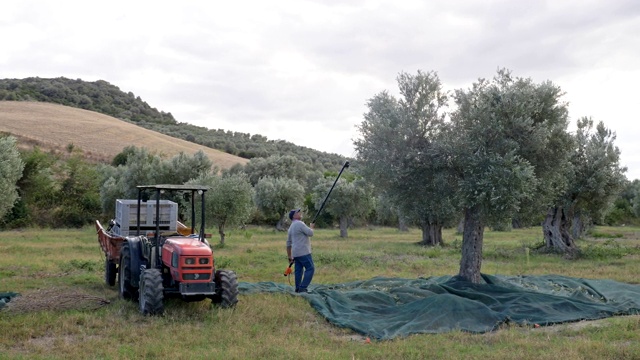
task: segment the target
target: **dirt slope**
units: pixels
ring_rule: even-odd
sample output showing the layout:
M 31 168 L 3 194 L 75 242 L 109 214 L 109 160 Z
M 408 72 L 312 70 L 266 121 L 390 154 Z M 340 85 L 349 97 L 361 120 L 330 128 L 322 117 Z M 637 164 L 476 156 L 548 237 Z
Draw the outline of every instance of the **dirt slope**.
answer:
M 29 102 L 0 101 L 0 132 L 9 133 L 17 138 L 20 146 L 24 148 L 36 146 L 48 151 L 66 152 L 70 144 L 83 151 L 86 158 L 91 161 L 109 162 L 128 145 L 146 148 L 153 152 L 170 158 L 180 152 L 192 154 L 201 149 L 219 168 L 228 168 L 238 163 L 245 164 L 249 160 L 183 140 L 164 135 L 99 113 L 50 103 Z

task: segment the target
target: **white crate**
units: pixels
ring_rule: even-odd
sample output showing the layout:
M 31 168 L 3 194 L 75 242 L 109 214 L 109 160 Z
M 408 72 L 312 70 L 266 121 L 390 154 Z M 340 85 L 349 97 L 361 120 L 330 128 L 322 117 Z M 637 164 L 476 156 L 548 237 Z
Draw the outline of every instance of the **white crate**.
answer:
M 123 199 L 116 199 L 116 226 L 111 230 L 116 234 L 122 236 L 135 235 L 137 232 L 137 200 Z M 159 220 L 160 230 L 165 231 L 177 231 L 178 209 L 178 204 L 168 200 L 160 200 Z M 148 232 L 156 230 L 156 200 L 140 203 L 140 234 L 143 235 Z

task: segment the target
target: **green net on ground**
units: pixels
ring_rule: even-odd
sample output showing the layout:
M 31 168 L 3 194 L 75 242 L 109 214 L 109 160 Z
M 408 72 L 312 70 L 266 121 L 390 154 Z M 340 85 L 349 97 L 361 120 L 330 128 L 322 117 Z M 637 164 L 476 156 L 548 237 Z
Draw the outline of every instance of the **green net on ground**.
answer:
M 20 294 L 13 292 L 0 292 L 0 309 L 1 309 L 13 298 L 20 295 Z
M 512 322 L 522 325 L 538 324 L 542 326 L 582 320 L 592 320 L 619 315 L 640 314 L 640 286 L 607 280 L 589 280 L 556 275 L 536 276 L 497 276 L 483 275 L 484 284 L 472 284 L 451 276 L 433 277 L 422 279 L 380 278 L 333 285 L 312 285 L 310 294 L 299 294 L 310 302 L 311 306 L 330 322 L 338 326 L 352 329 L 361 334 L 378 339 L 389 339 L 420 333 L 439 333 L 457 330 L 479 333 L 495 330 L 501 324 Z M 291 286 L 270 282 L 239 283 L 241 294 L 260 292 L 279 292 L 295 294 Z

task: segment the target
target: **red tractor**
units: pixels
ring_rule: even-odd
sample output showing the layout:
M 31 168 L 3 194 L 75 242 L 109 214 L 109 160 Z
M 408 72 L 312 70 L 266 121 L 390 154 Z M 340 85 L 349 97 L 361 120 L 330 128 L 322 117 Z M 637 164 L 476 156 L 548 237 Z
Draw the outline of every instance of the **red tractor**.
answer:
M 238 286 L 235 272 L 226 270 L 216 270 L 212 251 L 205 237 L 205 194 L 208 188 L 204 186 L 194 185 L 147 185 L 138 187 L 138 200 L 117 200 L 116 220 L 111 220 L 108 229 L 104 230 L 100 223 L 96 221 L 99 242 L 105 254 L 105 280 L 108 285 L 115 286 L 117 273 L 120 298 L 139 301 L 140 313 L 154 315 L 164 314 L 163 298 L 168 297 L 179 297 L 186 301 L 201 301 L 208 298 L 215 304 L 224 307 L 233 307 L 237 304 Z M 177 221 L 177 204 L 168 200 L 161 200 L 162 196 L 168 194 L 179 195 L 191 202 L 191 227 L 186 226 Z M 196 232 L 196 203 L 199 197 L 201 207 L 199 228 Z

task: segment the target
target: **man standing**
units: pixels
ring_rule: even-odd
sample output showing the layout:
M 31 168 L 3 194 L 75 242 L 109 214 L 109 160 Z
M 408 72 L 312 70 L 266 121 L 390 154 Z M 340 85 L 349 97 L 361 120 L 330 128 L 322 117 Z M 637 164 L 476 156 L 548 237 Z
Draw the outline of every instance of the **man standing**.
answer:
M 311 253 L 311 246 L 309 238 L 313 236 L 314 223 L 311 223 L 309 227 L 301 221 L 302 215 L 301 209 L 294 209 L 289 212 L 289 218 L 293 221 L 288 231 L 288 236 L 286 244 L 289 262 L 295 262 L 295 293 L 304 293 L 308 292 L 308 287 L 312 280 L 314 273 L 314 265 Z

